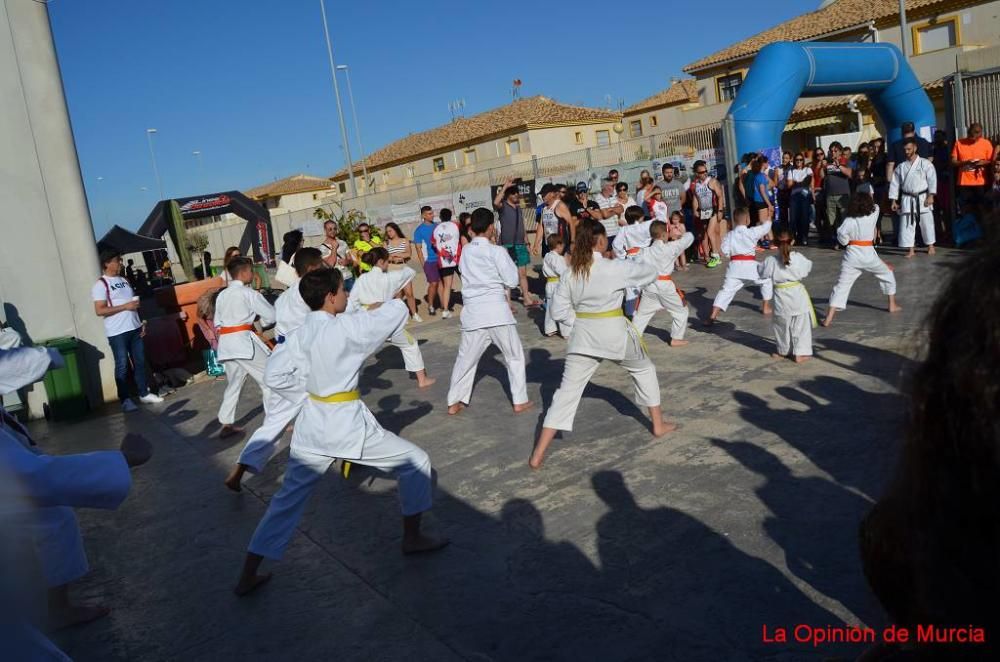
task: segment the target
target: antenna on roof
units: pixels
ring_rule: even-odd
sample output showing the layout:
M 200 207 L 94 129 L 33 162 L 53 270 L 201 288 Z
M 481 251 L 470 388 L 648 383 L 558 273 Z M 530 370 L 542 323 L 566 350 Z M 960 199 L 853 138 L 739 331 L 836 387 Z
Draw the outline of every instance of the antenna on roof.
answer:
M 465 101 L 463 97 L 462 99 L 455 100 L 448 103 L 448 106 L 452 121 L 453 121 L 460 117 L 464 117 Z
M 511 95 L 513 100 L 520 98 L 520 89 L 522 85 L 522 81 L 518 78 L 514 78 L 512 82 Z

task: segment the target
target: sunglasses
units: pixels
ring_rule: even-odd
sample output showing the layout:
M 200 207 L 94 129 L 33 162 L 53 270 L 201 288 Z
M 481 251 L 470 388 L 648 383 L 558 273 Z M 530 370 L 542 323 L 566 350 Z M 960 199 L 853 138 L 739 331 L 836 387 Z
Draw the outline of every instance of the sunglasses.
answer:
M 706 170 L 698 170 L 694 172 L 699 175 L 707 174 L 709 172 Z

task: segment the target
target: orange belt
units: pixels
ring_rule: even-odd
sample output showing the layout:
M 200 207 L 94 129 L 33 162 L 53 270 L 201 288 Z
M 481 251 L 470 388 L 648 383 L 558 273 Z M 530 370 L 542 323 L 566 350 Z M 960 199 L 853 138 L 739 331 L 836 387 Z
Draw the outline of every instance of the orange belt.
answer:
M 755 261 L 757 256 L 753 255 L 734 255 L 730 257 L 730 261 Z
M 860 240 L 851 240 L 848 245 L 853 246 L 873 246 L 874 244 L 873 240 L 866 240 L 868 241 Z
M 641 250 L 641 249 L 637 247 L 633 248 L 630 248 L 626 249 L 626 254 L 631 255 L 638 254 Z
M 252 331 L 254 327 L 252 324 L 246 324 L 242 325 L 225 327 L 219 327 L 218 331 L 219 335 L 223 335 L 233 333 L 245 331 Z
M 672 281 L 672 275 L 659 275 L 656 280 L 663 281 Z

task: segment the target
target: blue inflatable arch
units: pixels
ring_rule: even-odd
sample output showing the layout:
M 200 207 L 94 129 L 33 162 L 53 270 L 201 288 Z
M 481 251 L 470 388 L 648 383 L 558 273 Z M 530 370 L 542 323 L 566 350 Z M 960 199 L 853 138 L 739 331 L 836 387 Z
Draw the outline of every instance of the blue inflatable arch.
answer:
M 798 98 L 865 93 L 887 129 L 889 141 L 901 139 L 900 124 L 911 120 L 918 129 L 935 126 L 935 112 L 932 103 L 898 48 L 889 43 L 779 42 L 761 48 L 725 119 L 733 126 L 735 142 L 734 162 L 742 154 L 780 146 L 782 134 Z

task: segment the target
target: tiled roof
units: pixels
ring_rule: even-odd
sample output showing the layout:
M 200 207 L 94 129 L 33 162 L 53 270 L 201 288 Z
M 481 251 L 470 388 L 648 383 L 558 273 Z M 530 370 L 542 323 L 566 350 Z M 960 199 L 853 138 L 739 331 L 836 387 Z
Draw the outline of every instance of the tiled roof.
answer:
M 673 84 L 668 88 L 625 109 L 624 114 L 629 115 L 678 103 L 690 103 L 698 101 L 698 93 L 695 79 L 685 79 Z
M 535 96 L 518 99 L 509 104 L 466 118 L 460 118 L 436 128 L 409 135 L 369 154 L 366 158 L 366 166 L 370 170 L 413 160 L 418 157 L 445 152 L 457 147 L 474 144 L 490 137 L 505 135 L 518 130 L 557 125 L 585 124 L 595 122 L 616 122 L 622 118 L 619 113 L 593 108 L 562 104 L 543 96 Z M 333 179 L 346 179 L 347 172 L 345 168 L 334 174 Z M 354 162 L 356 175 L 361 171 L 360 162 Z
M 330 179 L 321 178 L 305 174 L 298 174 L 244 191 L 249 198 L 258 199 L 321 190 L 330 189 L 334 186 Z
M 707 67 L 751 56 L 767 45 L 779 41 L 798 41 L 813 40 L 844 29 L 887 18 L 898 16 L 898 0 L 837 0 L 819 9 L 804 14 L 689 64 L 682 69 L 687 73 Z M 944 4 L 947 0 L 906 0 L 907 11 L 924 9 L 936 5 Z

